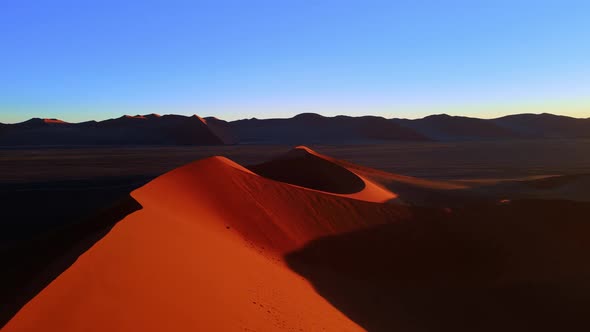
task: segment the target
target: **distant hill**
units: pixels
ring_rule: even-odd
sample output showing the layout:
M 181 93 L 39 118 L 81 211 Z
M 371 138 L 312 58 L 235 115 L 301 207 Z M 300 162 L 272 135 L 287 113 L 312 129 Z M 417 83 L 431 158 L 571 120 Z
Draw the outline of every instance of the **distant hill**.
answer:
M 418 141 L 429 139 L 412 129 L 403 127 L 393 122 L 381 117 L 370 116 L 354 117 L 345 116 L 327 117 L 312 113 L 304 113 L 288 119 L 267 119 L 263 120 L 255 119 L 241 120 L 230 122 L 231 127 L 241 143 L 301 144 L 320 143 L 366 143 L 383 141 L 402 140 L 407 141 L 411 140 Z
M 213 145 L 224 144 L 224 140 L 216 135 L 212 129 L 198 116 L 165 115 L 161 116 L 154 114 L 148 115 L 124 116 L 99 122 L 93 121 L 78 123 L 68 123 L 55 119 L 33 119 L 20 123 L 4 126 L 0 131 L 0 145 Z
M 363 116 L 359 117 L 343 116 L 327 117 L 312 113 L 303 113 L 291 118 L 271 119 L 246 119 L 229 122 L 213 117 L 170 115 L 161 116 L 156 114 L 128 116 L 97 122 L 68 123 L 58 119 L 36 118 L 16 124 L 0 124 L 0 146 L 47 145 L 69 146 L 78 145 L 210 145 L 233 144 L 376 144 L 394 141 L 462 141 L 565 138 L 590 138 L 590 120 L 547 114 L 517 114 L 494 119 L 482 119 L 442 114 L 429 116 L 419 119 L 387 119 L 375 116 Z
M 523 114 L 511 115 L 491 120 L 494 123 L 519 133 L 527 137 L 546 138 L 590 138 L 590 119 L 581 119 L 544 113 L 542 114 Z
M 524 138 L 536 139 L 547 138 L 590 138 L 590 119 L 580 119 L 543 113 L 545 114 L 524 114 L 512 115 L 490 120 L 457 116 L 450 116 L 445 114 L 428 116 L 424 118 L 412 120 L 404 119 L 392 119 L 393 122 L 415 131 L 431 139 L 441 141 L 488 140 Z
M 451 116 L 444 114 L 439 115 L 433 115 L 420 119 L 413 120 L 401 119 L 392 119 L 393 122 L 414 130 L 432 139 L 445 141 L 450 140 L 469 140 L 492 139 L 504 139 L 517 138 L 521 136 L 519 133 L 488 120 L 459 116 Z
M 223 141 L 224 144 L 235 144 L 239 143 L 239 139 L 234 132 L 229 122 L 219 119 L 215 117 L 207 117 L 203 119 L 203 120 L 212 132 Z

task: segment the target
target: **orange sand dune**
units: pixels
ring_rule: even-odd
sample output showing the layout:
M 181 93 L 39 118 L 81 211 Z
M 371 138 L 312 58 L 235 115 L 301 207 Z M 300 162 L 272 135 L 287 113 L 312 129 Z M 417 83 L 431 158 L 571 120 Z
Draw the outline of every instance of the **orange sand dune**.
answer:
M 449 181 L 441 181 L 425 179 L 391 173 L 358 165 L 345 161 L 332 158 L 328 156 L 318 154 L 314 152 L 316 154 L 327 160 L 346 168 L 372 181 L 379 183 L 384 186 L 388 187 L 393 184 L 394 188 L 396 183 L 408 185 L 417 188 L 440 190 L 449 190 L 466 189 L 470 187 L 465 184 Z
M 313 239 L 328 235 L 334 235 L 407 218 L 410 212 L 403 206 L 379 203 L 396 195 L 361 177 L 365 188 L 356 193 L 346 194 L 330 193 L 275 181 L 259 176 L 223 157 L 214 157 L 198 161 L 165 174 L 131 194 L 144 208 L 126 217 L 70 267 L 24 307 L 5 327 L 4 331 L 235 331 L 354 331 L 362 329 L 320 296 L 307 281 L 289 269 L 283 259 L 287 253 L 300 248 Z
M 386 189 L 380 184 L 374 181 L 353 167 L 335 159 L 320 154 L 304 146 L 299 146 L 277 159 L 258 165 L 250 167 L 255 172 L 269 178 L 306 188 L 331 193 L 338 196 L 373 202 L 384 202 L 397 198 L 396 194 Z
M 361 166 L 345 161 L 332 158 L 318 153 L 304 146 L 299 146 L 286 154 L 274 160 L 249 167 L 255 172 L 269 178 L 305 187 L 332 192 L 346 197 L 375 202 L 381 202 L 394 201 L 417 205 L 432 204 L 434 196 L 445 197 L 451 192 L 472 188 L 465 184 L 446 181 L 436 181 L 394 174 Z

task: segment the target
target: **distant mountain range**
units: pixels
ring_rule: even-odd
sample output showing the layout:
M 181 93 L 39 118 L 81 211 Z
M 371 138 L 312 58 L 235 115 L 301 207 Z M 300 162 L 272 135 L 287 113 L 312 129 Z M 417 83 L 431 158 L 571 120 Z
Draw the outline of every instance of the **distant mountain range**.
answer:
M 229 122 L 212 117 L 202 118 L 198 116 L 165 115 L 161 116 L 156 114 L 128 116 L 97 122 L 68 123 L 57 119 L 44 119 L 36 118 L 17 124 L 0 124 L 0 146 L 47 145 L 211 145 L 236 144 L 356 144 L 395 141 L 453 141 L 564 138 L 590 138 L 590 120 L 547 114 L 517 114 L 494 119 L 482 119 L 442 114 L 413 120 L 403 119 L 386 119 L 382 117 L 370 116 L 353 117 L 347 116 L 326 117 L 311 113 L 304 113 L 288 119 L 248 119 Z
M 288 119 L 268 119 L 262 120 L 256 119 L 240 120 L 229 123 L 241 143 L 275 143 L 298 144 L 325 143 L 356 143 L 398 140 L 429 140 L 429 138 L 411 128 L 405 127 L 381 117 L 370 116 L 354 117 L 345 116 L 327 117 L 311 113 L 304 113 Z
M 150 114 L 142 116 L 124 116 L 99 122 L 93 121 L 78 123 L 69 123 L 54 119 L 42 119 L 36 118 L 20 123 L 0 127 L 0 145 L 217 145 L 235 143 L 231 141 L 225 141 L 218 124 L 214 120 L 210 121 L 197 116 L 163 115 Z

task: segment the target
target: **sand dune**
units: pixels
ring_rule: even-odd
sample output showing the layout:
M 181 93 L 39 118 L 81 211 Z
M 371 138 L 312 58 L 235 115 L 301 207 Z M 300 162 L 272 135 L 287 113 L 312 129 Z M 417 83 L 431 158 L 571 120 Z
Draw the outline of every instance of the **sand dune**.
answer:
M 144 207 L 117 224 L 113 230 L 20 311 L 5 327 L 5 331 L 36 330 L 76 331 L 81 330 L 184 330 L 219 331 L 326 330 L 341 331 L 361 329 L 315 292 L 306 281 L 286 267 L 282 258 L 286 253 L 302 247 L 311 240 L 322 236 L 347 232 L 408 217 L 408 210 L 401 206 L 393 206 L 384 210 L 379 203 L 366 201 L 376 198 L 375 193 L 350 195 L 318 191 L 266 179 L 223 157 L 212 157 L 177 169 L 154 180 L 131 195 Z
M 398 203 L 414 205 L 448 205 L 457 200 L 464 201 L 466 196 L 473 196 L 472 199 L 477 199 L 470 190 L 471 186 L 455 182 L 430 180 L 390 173 L 366 167 L 320 154 L 301 145 L 278 160 L 271 161 L 254 167 L 265 176 L 285 182 L 300 181 L 304 183 L 324 184 L 341 186 L 345 184 L 352 185 L 352 181 L 348 181 L 339 175 L 344 171 L 354 175 L 364 184 L 363 190 L 346 196 L 353 198 L 381 202 L 394 200 Z M 458 198 L 453 197 L 460 191 L 461 193 Z M 355 189 L 350 186 L 349 190 Z
M 538 202 L 480 202 L 468 208 L 456 209 L 417 207 L 399 201 L 410 201 L 421 192 L 443 192 L 469 190 L 467 186 L 394 175 L 337 160 L 301 146 L 272 161 L 247 168 L 221 156 L 200 160 L 166 173 L 131 193 L 143 209 L 130 214 L 17 313 L 2 331 L 292 331 L 425 330 L 472 330 L 491 325 L 497 330 L 527 330 L 509 304 L 530 305 L 529 300 L 511 296 L 494 297 L 494 291 L 539 291 L 538 295 L 564 285 L 576 288 L 589 272 L 580 262 L 589 247 L 582 240 L 589 229 L 579 218 L 590 211 L 588 205 L 547 201 L 540 210 Z M 544 308 L 569 310 L 575 322 L 583 321 L 583 313 L 571 312 L 572 302 L 566 297 L 555 297 Z M 535 307 L 526 311 L 526 320 L 535 316 L 539 310 Z M 543 327 L 542 317 L 527 326 Z M 537 288 L 523 289 L 522 283 L 532 282 Z M 558 224 L 556 217 L 568 210 Z M 488 321 L 498 313 L 499 322 Z M 490 313 L 481 315 L 469 308 Z M 398 185 L 402 192 L 389 189 Z M 462 312 L 471 316 L 461 320 Z M 469 296 L 484 291 L 481 297 Z
M 396 194 L 386 189 L 379 183 L 371 180 L 351 164 L 347 164 L 320 154 L 304 146 L 300 146 L 275 159 L 258 165 L 250 166 L 251 170 L 267 178 L 307 188 L 365 201 L 378 202 L 384 202 L 397 198 Z

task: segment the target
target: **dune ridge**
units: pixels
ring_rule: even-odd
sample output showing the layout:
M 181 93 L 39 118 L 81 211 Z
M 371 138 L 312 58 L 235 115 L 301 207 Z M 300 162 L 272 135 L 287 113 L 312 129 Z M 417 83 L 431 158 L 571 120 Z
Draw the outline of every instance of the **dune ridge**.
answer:
M 320 191 L 280 182 L 262 177 L 224 157 L 211 157 L 184 166 L 159 177 L 131 194 L 144 208 L 126 217 L 61 275 L 24 307 L 5 327 L 2 331 L 16 331 L 24 329 L 39 329 L 67 331 L 144 330 L 254 330 L 356 331 L 362 329 L 315 292 L 309 283 L 288 268 L 283 258 L 287 253 L 302 247 L 311 240 L 320 237 L 348 232 L 408 218 L 409 212 L 406 207 L 369 201 L 376 196 L 366 193 L 346 195 Z
M 268 178 L 305 188 L 329 193 L 334 195 L 372 202 L 385 202 L 397 198 L 397 195 L 364 175 L 356 169 L 327 156 L 320 154 L 305 146 L 298 146 L 287 153 L 271 161 L 250 167 L 251 170 Z

